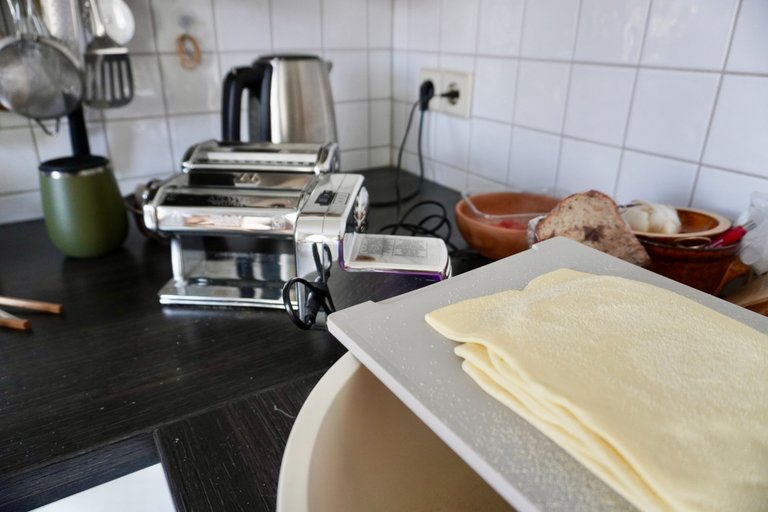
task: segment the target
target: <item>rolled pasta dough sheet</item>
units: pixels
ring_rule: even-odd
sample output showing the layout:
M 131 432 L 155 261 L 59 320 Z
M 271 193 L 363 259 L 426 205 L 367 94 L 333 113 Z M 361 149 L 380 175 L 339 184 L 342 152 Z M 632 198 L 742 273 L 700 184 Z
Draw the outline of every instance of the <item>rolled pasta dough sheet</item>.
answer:
M 456 303 L 427 314 L 426 321 L 448 339 L 471 344 L 456 350 L 465 360 L 464 369 L 482 388 L 524 417 L 638 507 L 645 509 L 695 510 L 765 510 L 768 499 L 768 336 L 671 291 L 628 279 L 593 275 L 565 269 L 545 274 L 531 281 L 524 291 L 509 291 Z

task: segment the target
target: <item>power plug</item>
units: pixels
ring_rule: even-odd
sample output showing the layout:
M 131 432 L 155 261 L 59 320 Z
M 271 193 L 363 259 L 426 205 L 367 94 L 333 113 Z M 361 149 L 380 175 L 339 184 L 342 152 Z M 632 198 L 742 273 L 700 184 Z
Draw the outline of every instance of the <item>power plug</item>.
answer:
M 421 84 L 419 90 L 419 107 L 420 111 L 424 111 L 428 110 L 429 106 L 429 101 L 434 97 L 435 89 L 433 82 L 430 80 L 424 80 Z

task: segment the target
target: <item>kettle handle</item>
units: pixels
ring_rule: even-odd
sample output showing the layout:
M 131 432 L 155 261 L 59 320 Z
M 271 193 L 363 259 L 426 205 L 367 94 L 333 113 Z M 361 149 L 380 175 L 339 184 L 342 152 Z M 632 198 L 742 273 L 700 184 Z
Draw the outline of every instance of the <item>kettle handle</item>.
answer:
M 252 67 L 238 67 L 231 69 L 225 78 L 223 86 L 222 109 L 222 141 L 240 141 L 241 101 L 244 89 L 259 91 L 264 75 L 264 67 L 260 66 Z

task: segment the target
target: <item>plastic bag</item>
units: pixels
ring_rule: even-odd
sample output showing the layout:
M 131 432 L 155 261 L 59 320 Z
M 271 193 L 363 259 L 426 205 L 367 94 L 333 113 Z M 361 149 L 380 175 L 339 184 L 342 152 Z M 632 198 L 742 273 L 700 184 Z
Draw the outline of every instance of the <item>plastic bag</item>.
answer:
M 752 192 L 751 197 L 750 206 L 748 212 L 748 217 L 757 225 L 746 234 L 742 240 L 742 246 L 740 252 L 740 257 L 743 263 L 750 266 L 758 274 L 762 274 L 768 272 L 768 194 L 759 192 Z

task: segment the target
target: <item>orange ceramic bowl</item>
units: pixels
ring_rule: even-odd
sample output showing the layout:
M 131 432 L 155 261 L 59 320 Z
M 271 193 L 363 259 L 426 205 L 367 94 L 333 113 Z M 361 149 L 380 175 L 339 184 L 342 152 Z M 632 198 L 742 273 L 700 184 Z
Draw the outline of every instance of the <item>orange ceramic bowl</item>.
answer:
M 481 194 L 470 195 L 474 208 L 464 198 L 455 205 L 455 216 L 459 230 L 468 245 L 487 258 L 495 260 L 503 258 L 527 249 L 527 225 L 530 220 L 540 215 L 546 214 L 558 204 L 559 199 L 549 196 L 523 192 L 493 192 Z

